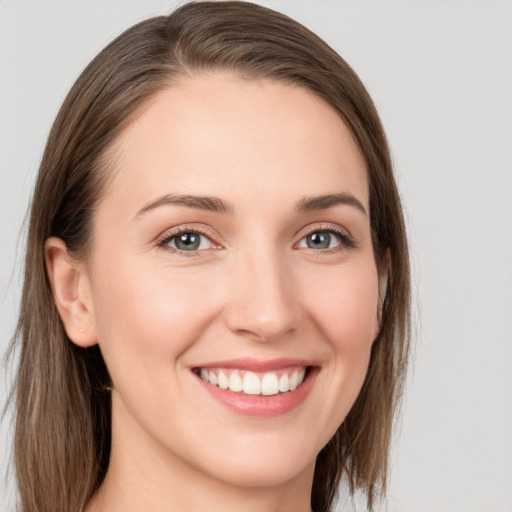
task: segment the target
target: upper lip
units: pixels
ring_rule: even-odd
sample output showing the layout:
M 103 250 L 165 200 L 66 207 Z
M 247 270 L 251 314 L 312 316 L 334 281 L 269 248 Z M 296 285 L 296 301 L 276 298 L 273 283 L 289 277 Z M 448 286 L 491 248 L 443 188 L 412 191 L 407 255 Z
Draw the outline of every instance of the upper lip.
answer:
M 216 368 L 237 369 L 255 372 L 267 372 L 295 366 L 304 366 L 302 367 L 314 366 L 313 361 L 294 358 L 280 358 L 269 360 L 262 360 L 250 358 L 237 358 L 239 359 L 234 359 L 210 362 L 196 365 L 192 368 Z

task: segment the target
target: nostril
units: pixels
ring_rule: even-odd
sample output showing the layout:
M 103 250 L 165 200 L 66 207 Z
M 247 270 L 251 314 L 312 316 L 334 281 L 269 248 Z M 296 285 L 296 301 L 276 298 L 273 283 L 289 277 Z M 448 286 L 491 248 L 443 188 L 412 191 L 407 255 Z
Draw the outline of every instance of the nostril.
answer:
M 292 335 L 295 330 L 294 328 L 284 329 L 277 328 L 274 326 L 263 325 L 259 325 L 250 330 L 248 329 L 238 329 L 234 332 L 246 338 L 251 338 L 255 341 L 260 342 L 274 342 L 282 340 L 287 338 Z

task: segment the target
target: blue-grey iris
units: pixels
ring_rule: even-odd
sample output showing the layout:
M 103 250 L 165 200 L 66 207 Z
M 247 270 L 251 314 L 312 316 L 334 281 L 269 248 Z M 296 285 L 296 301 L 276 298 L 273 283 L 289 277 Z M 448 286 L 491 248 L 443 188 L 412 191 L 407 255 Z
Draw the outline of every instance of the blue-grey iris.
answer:
M 183 233 L 175 237 L 175 244 L 178 249 L 187 251 L 193 250 L 197 250 L 199 247 L 201 242 L 201 238 L 199 234 L 193 233 Z
M 306 237 L 306 243 L 308 248 L 317 249 L 324 249 L 329 248 L 331 241 L 331 235 L 326 232 L 316 232 L 312 233 Z

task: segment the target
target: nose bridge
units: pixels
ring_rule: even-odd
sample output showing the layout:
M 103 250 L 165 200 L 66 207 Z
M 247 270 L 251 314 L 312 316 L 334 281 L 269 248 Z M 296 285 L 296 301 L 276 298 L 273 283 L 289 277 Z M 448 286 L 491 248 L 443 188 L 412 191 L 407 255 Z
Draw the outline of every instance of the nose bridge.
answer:
M 260 245 L 257 249 L 239 254 L 234 264 L 231 279 L 230 295 L 227 319 L 230 329 L 240 334 L 244 334 L 260 341 L 270 341 L 286 335 L 296 328 L 298 318 L 296 297 L 291 269 L 284 255 L 277 248 L 268 244 L 264 246 Z

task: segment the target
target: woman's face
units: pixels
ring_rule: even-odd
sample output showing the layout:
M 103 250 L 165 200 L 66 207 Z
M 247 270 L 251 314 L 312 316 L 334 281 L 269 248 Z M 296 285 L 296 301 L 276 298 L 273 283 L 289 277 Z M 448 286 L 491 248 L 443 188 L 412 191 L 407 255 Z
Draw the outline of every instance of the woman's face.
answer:
M 94 242 L 88 266 L 88 284 L 92 325 L 113 381 L 113 454 L 129 451 L 141 468 L 179 467 L 232 484 L 248 486 L 276 485 L 313 471 L 316 456 L 342 422 L 357 397 L 366 374 L 372 343 L 378 331 L 379 279 L 371 244 L 367 174 L 364 161 L 346 127 L 332 108 L 304 88 L 268 80 L 251 81 L 213 73 L 190 78 L 159 93 L 124 132 L 115 147 L 113 178 L 95 213 Z

